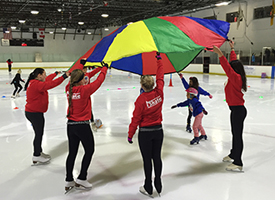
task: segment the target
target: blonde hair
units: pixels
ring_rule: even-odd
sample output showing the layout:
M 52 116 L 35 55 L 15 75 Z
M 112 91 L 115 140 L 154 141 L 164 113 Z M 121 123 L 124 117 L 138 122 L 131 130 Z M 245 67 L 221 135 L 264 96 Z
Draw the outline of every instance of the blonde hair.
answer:
M 17 73 L 21 73 L 21 69 L 18 69 Z
M 152 90 L 154 86 L 154 80 L 152 76 L 148 75 L 143 75 L 145 76 L 141 76 L 140 81 L 140 83 L 145 90 L 148 91 Z
M 80 80 L 79 79 L 83 76 L 84 78 L 84 74 L 83 71 L 79 69 L 76 69 L 72 71 L 71 74 L 70 78 L 69 93 L 69 105 L 67 118 L 68 117 L 70 116 L 71 108 L 72 97 L 73 93 L 72 92 L 72 88 L 77 85 L 77 84 Z

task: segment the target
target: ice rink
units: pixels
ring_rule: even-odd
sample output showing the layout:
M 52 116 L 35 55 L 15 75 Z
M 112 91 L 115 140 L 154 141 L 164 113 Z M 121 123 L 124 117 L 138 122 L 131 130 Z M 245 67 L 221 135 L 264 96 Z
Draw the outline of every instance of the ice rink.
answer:
M 25 92 L 21 91 L 21 97 L 11 100 L 11 95 L 14 88 L 10 83 L 17 70 L 13 70 L 10 76 L 6 70 L 0 70 L 1 111 L 0 118 L 0 157 L 0 199 L 7 200 L 68 200 L 72 199 L 115 200 L 135 200 L 152 199 L 139 193 L 139 187 L 143 185 L 144 177 L 141 154 L 138 147 L 137 132 L 134 137 L 132 145 L 127 142 L 128 125 L 131 119 L 135 101 L 139 94 L 139 76 L 111 69 L 107 75 L 105 81 L 99 90 L 92 95 L 92 100 L 94 116 L 102 120 L 104 126 L 94 133 L 96 148 L 88 173 L 88 181 L 93 184 L 93 188 L 88 191 L 73 190 L 68 194 L 64 195 L 65 173 L 65 161 L 68 154 L 66 128 L 66 117 L 67 101 L 63 90 L 69 79 L 67 79 L 59 86 L 49 91 L 49 108 L 45 115 L 45 128 L 43 140 L 43 151 L 51 155 L 52 159 L 48 165 L 32 166 L 33 141 L 34 133 L 31 125 L 25 117 L 24 111 L 25 101 Z M 225 167 L 229 164 L 222 162 L 222 158 L 228 154 L 231 147 L 231 134 L 229 118 L 229 109 L 225 101 L 224 88 L 225 76 L 184 73 L 184 77 L 196 76 L 199 80 L 200 86 L 213 95 L 213 99 L 203 96 L 199 98 L 209 114 L 203 118 L 203 125 L 208 136 L 208 141 L 201 141 L 199 145 L 190 146 L 189 142 L 193 137 L 193 133 L 187 133 L 185 129 L 188 110 L 184 108 L 171 109 L 171 106 L 186 99 L 186 93 L 177 74 L 173 75 L 172 81 L 173 87 L 168 87 L 170 75 L 165 75 L 163 114 L 164 140 L 162 152 L 163 170 L 162 178 L 163 190 L 160 199 L 154 190 L 154 198 L 164 200 L 245 200 L 274 199 L 275 195 L 274 184 L 275 150 L 275 104 L 274 79 L 247 78 L 248 91 L 245 95 L 245 103 L 248 113 L 245 123 L 244 136 L 244 150 L 243 155 L 244 173 L 226 171 Z M 75 166 L 75 179 L 78 174 L 83 153 L 81 144 Z M 31 70 L 23 69 L 22 78 L 26 80 Z M 47 74 L 52 73 L 56 69 L 46 69 Z

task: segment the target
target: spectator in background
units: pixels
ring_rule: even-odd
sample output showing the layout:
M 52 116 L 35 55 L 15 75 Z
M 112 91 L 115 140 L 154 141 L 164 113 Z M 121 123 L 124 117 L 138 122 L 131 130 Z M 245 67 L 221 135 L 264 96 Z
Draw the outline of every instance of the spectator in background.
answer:
M 8 69 L 9 73 L 11 73 L 11 69 L 13 61 L 12 63 L 11 59 L 9 59 L 6 61 L 8 64 Z

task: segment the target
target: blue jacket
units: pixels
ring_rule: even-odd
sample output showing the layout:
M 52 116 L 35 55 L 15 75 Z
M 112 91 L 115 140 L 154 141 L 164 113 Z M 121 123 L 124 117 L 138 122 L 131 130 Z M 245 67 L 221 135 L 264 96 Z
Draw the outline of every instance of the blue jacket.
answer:
M 198 89 L 198 93 L 197 97 L 199 100 L 199 95 L 201 94 L 205 96 L 209 96 L 211 94 L 201 88 L 200 86 Z M 190 87 L 188 83 L 187 82 L 184 77 L 181 79 L 183 84 L 186 90 L 187 89 Z
M 195 97 L 191 99 L 188 99 L 185 101 L 177 104 L 177 107 L 182 107 L 189 106 L 190 109 L 194 117 L 195 117 L 199 114 L 204 110 L 204 108 L 199 100 Z

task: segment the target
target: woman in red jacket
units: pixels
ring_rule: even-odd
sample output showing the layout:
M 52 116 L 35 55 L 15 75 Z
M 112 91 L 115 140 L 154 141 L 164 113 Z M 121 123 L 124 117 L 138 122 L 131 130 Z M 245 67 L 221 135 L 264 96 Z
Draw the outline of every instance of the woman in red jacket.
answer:
M 60 84 L 68 77 L 69 73 L 67 72 L 62 76 L 58 78 L 54 79 L 59 72 L 56 72 L 47 76 L 45 70 L 41 68 L 37 68 L 30 74 L 25 87 L 26 93 L 27 99 L 26 97 L 25 114 L 26 118 L 31 122 L 34 130 L 35 135 L 33 143 L 34 148 L 33 159 L 32 157 L 33 163 L 47 163 L 50 159 L 49 155 L 43 153 L 41 145 L 42 145 L 42 139 L 44 130 L 44 126 L 45 122 L 44 115 L 48 108 L 48 90 L 54 88 Z
M 232 136 L 233 136 L 232 140 L 232 147 L 231 151 L 229 155 L 223 158 L 223 162 L 234 162 L 226 167 L 227 170 L 242 170 L 243 166 L 242 160 L 243 144 L 243 131 L 244 121 L 247 115 L 247 111 L 244 105 L 243 92 L 247 92 L 246 76 L 243 65 L 239 60 L 236 60 L 236 55 L 234 49 L 234 44 L 231 40 L 229 43 L 231 47 L 231 53 L 230 58 L 231 62 L 229 63 L 219 48 L 215 46 L 213 48 L 213 52 L 217 53 L 219 57 L 220 62 L 228 78 L 228 80 L 225 86 L 225 91 L 226 101 L 231 111 L 230 117 Z
M 91 119 L 91 100 L 90 96 L 99 88 L 105 79 L 107 71 L 108 65 L 106 64 L 102 67 L 101 72 L 95 81 L 89 84 L 85 85 L 85 79 L 84 74 L 82 70 L 78 69 L 73 70 L 71 74 L 70 83 L 66 87 L 66 92 L 68 100 L 68 105 L 67 116 L 68 120 L 67 125 L 67 133 L 68 139 L 69 153 L 66 162 L 66 177 L 65 190 L 68 191 L 74 186 L 83 188 L 88 189 L 93 186 L 87 180 L 87 171 L 91 161 L 94 151 L 94 141 L 93 134 L 91 129 L 89 120 Z M 74 182 L 73 173 L 73 169 L 78 150 L 79 145 L 80 141 L 83 146 L 85 153 L 82 160 L 80 174 Z
M 158 65 L 156 76 L 156 86 L 154 89 L 154 80 L 152 76 L 146 75 L 141 77 L 140 82 L 142 88 L 144 92 L 140 94 L 135 103 L 135 108 L 133 112 L 133 116 L 131 122 L 129 126 L 128 137 L 128 142 L 133 144 L 132 138 L 135 133 L 138 126 L 139 126 L 139 130 L 138 139 L 140 151 L 142 155 L 145 177 L 144 185 L 139 188 L 139 191 L 143 194 L 152 197 L 153 190 L 152 183 L 152 159 L 154 164 L 154 170 L 155 174 L 154 185 L 159 195 L 161 194 L 162 188 L 161 178 L 162 168 L 161 151 L 163 140 L 162 117 L 162 108 L 164 96 L 163 92 L 164 82 L 164 72 L 161 57 L 157 52 L 157 67 Z

